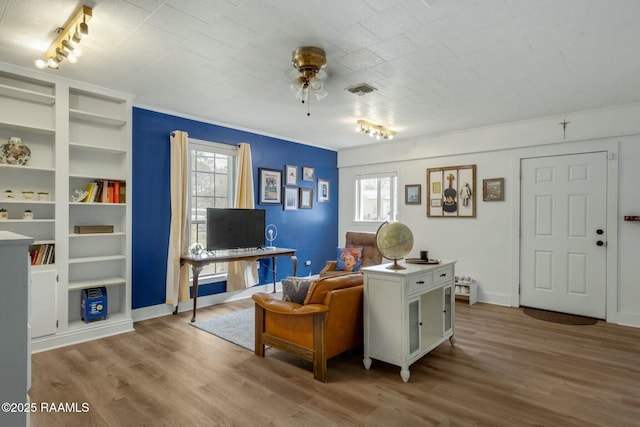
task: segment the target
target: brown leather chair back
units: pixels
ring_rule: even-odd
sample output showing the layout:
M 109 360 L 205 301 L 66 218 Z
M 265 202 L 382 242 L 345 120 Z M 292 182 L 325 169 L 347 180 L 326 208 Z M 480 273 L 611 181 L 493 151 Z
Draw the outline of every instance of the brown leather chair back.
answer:
M 363 251 L 362 266 L 369 266 L 381 264 L 383 259 L 382 255 L 377 248 L 376 233 L 370 232 L 364 232 L 346 231 L 346 242 L 345 247 L 352 248 L 362 247 Z

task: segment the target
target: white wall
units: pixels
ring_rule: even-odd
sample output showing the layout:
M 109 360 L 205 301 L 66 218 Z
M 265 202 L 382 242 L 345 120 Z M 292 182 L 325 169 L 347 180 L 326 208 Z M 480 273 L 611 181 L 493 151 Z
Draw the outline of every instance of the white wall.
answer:
M 339 178 L 339 242 L 343 242 L 346 230 L 376 230 L 378 224 L 354 223 L 354 177 L 360 174 L 397 171 L 399 179 L 399 219 L 413 230 L 415 242 L 410 258 L 418 256 L 419 250 L 429 250 L 432 257 L 458 260 L 456 275 L 470 275 L 479 282 L 479 300 L 490 303 L 517 306 L 519 273 L 519 171 L 521 158 L 595 151 L 608 151 L 612 156 L 609 165 L 608 260 L 608 266 L 607 321 L 640 327 L 640 223 L 623 222 L 623 215 L 640 215 L 640 197 L 637 188 L 640 181 L 640 105 L 635 105 L 569 114 L 565 117 L 547 118 L 427 137 L 405 142 L 381 143 L 377 145 L 338 152 Z M 477 167 L 476 186 L 477 218 L 426 218 L 426 168 L 473 164 Z M 505 202 L 482 202 L 482 179 L 505 177 Z M 404 188 L 406 184 L 422 184 L 422 205 L 404 205 Z M 565 141 L 560 123 L 566 119 L 569 123 Z

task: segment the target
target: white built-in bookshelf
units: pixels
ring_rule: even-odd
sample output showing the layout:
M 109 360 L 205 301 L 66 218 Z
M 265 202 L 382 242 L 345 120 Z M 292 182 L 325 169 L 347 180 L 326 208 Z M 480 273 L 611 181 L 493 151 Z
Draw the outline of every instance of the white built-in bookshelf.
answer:
M 31 151 L 31 159 L 26 166 L 0 164 L 0 208 L 6 209 L 9 218 L 0 222 L 0 229 L 34 237 L 33 249 L 54 247 L 53 263 L 32 266 L 32 289 L 39 289 L 32 296 L 32 308 L 48 314 L 39 317 L 33 338 L 33 350 L 41 350 L 132 330 L 131 309 L 131 129 L 131 96 L 18 68 L 0 66 L 0 146 L 13 136 L 20 137 Z M 107 286 L 108 318 L 85 323 L 81 318 L 81 299 L 82 289 Z M 124 189 L 116 199 L 74 202 L 69 199 L 75 189 L 85 190 L 90 183 L 111 184 Z M 113 232 L 81 234 L 76 233 L 76 226 L 96 226 L 113 226 Z M 24 200 L 22 191 L 48 192 L 46 200 Z M 33 220 L 22 219 L 22 213 L 27 209 L 33 211 Z M 2 194 L 7 190 L 12 190 L 15 198 L 8 200 Z

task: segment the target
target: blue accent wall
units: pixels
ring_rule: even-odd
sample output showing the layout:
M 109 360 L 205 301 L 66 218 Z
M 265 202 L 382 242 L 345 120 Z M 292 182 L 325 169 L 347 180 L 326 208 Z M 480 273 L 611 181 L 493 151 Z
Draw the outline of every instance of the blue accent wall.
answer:
M 243 141 L 251 145 L 253 165 L 255 200 L 256 208 L 266 209 L 266 223 L 278 226 L 278 236 L 274 244 L 281 247 L 295 248 L 299 259 L 298 277 L 318 273 L 328 259 L 335 259 L 335 249 L 337 245 L 338 213 L 337 191 L 338 185 L 337 152 L 326 150 L 288 141 L 139 108 L 133 108 L 133 138 L 132 155 L 133 169 L 132 210 L 132 309 L 141 308 L 165 303 L 166 266 L 170 223 L 170 163 L 169 134 L 175 130 L 186 131 L 191 138 L 235 145 Z M 295 165 L 299 167 L 299 187 L 314 188 L 313 208 L 284 212 L 283 205 L 258 205 L 258 167 L 282 170 L 284 175 L 285 165 Z M 330 180 L 330 202 L 317 203 L 317 178 Z M 260 284 L 272 283 L 272 269 L 271 260 L 261 260 L 259 272 Z M 277 281 L 291 274 L 292 263 L 288 257 L 279 257 L 277 263 Z M 226 282 L 199 285 L 199 296 L 225 292 Z M 302 166 L 315 168 L 315 181 L 302 181 Z M 308 267 L 303 264 L 308 260 L 313 263 Z

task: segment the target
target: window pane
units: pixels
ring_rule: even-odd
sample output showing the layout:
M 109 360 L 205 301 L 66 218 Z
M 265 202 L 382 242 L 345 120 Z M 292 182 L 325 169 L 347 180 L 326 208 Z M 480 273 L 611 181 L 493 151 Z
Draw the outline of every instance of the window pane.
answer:
M 213 172 L 215 169 L 215 158 L 217 156 L 213 153 L 202 151 L 197 151 L 196 162 L 194 168 L 199 171 L 208 171 Z
M 396 176 L 389 176 L 387 177 L 361 178 L 356 181 L 356 190 L 357 194 L 356 201 L 356 220 L 363 221 L 373 221 L 394 220 L 396 216 L 397 203 L 396 202 Z
M 228 157 L 226 156 L 220 155 L 216 155 L 215 162 L 215 171 L 218 173 L 228 174 Z

